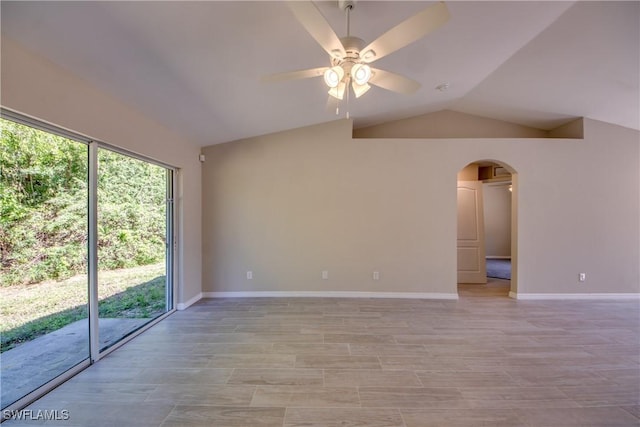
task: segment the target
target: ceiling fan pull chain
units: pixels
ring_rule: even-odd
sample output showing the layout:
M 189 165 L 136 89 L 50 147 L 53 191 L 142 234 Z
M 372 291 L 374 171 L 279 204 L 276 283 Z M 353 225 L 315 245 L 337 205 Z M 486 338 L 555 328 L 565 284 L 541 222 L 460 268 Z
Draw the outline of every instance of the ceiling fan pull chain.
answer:
M 349 119 L 349 109 L 350 91 L 350 86 L 349 84 L 350 82 L 348 78 L 346 81 L 346 104 L 347 108 L 346 114 L 346 118 Z

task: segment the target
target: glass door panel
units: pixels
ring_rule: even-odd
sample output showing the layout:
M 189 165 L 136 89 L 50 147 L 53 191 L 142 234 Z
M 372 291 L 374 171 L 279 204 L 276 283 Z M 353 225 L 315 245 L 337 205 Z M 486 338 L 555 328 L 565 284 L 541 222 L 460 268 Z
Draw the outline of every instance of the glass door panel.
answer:
M 87 259 L 88 147 L 82 143 L 0 118 L 2 132 L 0 143 L 0 373 L 1 391 L 0 402 L 3 409 L 89 358 L 89 337 Z
M 170 309 L 171 305 L 171 282 L 167 273 L 171 260 L 168 254 L 171 215 L 170 194 L 168 194 L 170 171 L 160 166 L 106 149 L 100 148 L 98 152 L 97 228 L 99 345 L 100 351 L 104 350 Z

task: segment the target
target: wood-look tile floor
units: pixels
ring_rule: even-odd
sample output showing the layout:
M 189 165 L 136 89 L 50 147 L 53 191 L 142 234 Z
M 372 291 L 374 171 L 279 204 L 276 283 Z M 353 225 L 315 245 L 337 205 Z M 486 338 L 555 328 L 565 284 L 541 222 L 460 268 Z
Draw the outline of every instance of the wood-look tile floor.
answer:
M 70 419 L 45 424 L 77 426 L 524 426 L 640 426 L 640 314 L 638 301 L 517 301 L 498 295 L 499 282 L 488 294 L 461 286 L 459 301 L 368 299 L 276 298 L 203 300 L 190 308 L 174 314 L 31 405 L 28 409 L 69 410 Z M 12 420 L 7 426 L 23 425 Z

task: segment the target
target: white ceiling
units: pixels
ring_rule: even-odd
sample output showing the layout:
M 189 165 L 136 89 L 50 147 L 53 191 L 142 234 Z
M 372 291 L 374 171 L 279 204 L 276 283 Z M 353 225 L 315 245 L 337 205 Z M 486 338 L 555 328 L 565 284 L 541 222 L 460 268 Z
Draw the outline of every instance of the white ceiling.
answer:
M 321 78 L 275 83 L 261 83 L 261 75 L 328 65 L 327 55 L 296 20 L 283 2 L 200 1 L 196 2 L 17 2 L 1 1 L 2 35 L 10 38 L 85 79 L 199 145 L 203 146 L 333 120 L 336 112 L 327 108 L 327 90 Z M 548 130 L 572 118 L 582 116 L 639 129 L 640 2 L 448 1 L 451 21 L 425 38 L 374 63 L 376 67 L 399 73 L 421 82 L 422 87 L 415 95 L 400 95 L 375 87 L 360 99 L 350 101 L 349 112 L 357 127 L 448 109 L 511 121 Z M 351 33 L 368 42 L 433 2 L 359 1 L 351 15 Z M 340 37 L 346 34 L 346 18 L 333 0 L 316 3 Z M 441 83 L 450 83 L 450 89 L 443 93 L 434 88 Z

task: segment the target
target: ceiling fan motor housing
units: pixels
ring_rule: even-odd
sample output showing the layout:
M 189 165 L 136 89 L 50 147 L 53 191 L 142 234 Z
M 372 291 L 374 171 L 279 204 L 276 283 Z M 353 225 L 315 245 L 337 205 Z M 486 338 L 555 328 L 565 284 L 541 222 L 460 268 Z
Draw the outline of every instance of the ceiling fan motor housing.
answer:
M 346 54 L 344 58 L 333 58 L 332 63 L 333 66 L 339 65 L 343 67 L 344 71 L 348 74 L 354 65 L 361 62 L 360 55 L 360 51 L 365 45 L 364 40 L 353 36 L 346 37 L 342 37 L 340 40 L 345 50 Z

